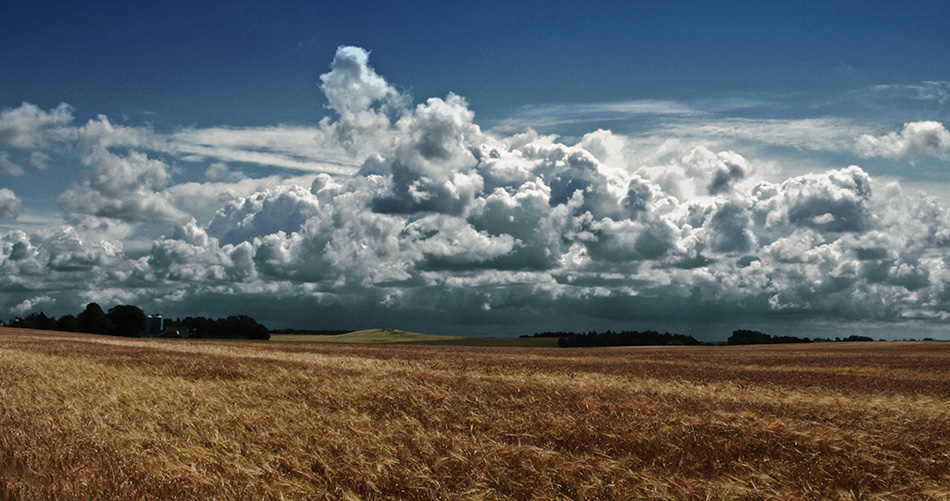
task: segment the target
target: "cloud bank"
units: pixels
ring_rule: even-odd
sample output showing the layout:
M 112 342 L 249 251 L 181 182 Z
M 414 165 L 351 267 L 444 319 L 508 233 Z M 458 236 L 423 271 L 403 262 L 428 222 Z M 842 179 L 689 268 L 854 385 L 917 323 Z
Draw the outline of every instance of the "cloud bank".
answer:
M 933 198 L 903 192 L 898 184 L 879 182 L 857 165 L 830 165 L 821 171 L 775 179 L 775 166 L 763 166 L 739 153 L 681 140 L 664 146 L 662 153 L 637 151 L 635 139 L 598 129 L 569 144 L 528 129 L 510 136 L 482 130 L 464 97 L 452 94 L 415 104 L 371 68 L 367 50 L 342 46 L 320 84 L 334 115 L 313 128 L 183 130 L 164 135 L 145 127 L 116 126 L 103 116 L 77 127 L 66 104 L 46 112 L 28 103 L 0 115 L 0 142 L 16 159 L 34 153 L 79 159 L 84 172 L 59 198 L 62 208 L 82 221 L 30 233 L 17 229 L 0 237 L 0 298 L 10 312 L 42 304 L 75 312 L 85 300 L 132 302 L 170 315 L 249 313 L 272 325 L 316 329 L 380 325 L 440 332 L 519 334 L 540 330 L 621 327 L 698 329 L 719 323 L 737 328 L 757 322 L 789 329 L 802 319 L 833 323 L 920 321 L 942 326 L 950 317 L 950 213 Z M 917 121 L 887 136 L 854 136 L 852 148 L 864 156 L 895 158 L 923 154 L 946 159 L 950 139 L 942 123 Z M 140 253 L 125 252 L 122 240 L 142 227 L 168 229 Z M 22 209 L 12 190 L 1 189 L 0 218 L 15 219 Z M 201 179 L 176 183 L 177 166 L 210 161 Z M 256 178 L 228 165 L 263 165 L 277 170 Z

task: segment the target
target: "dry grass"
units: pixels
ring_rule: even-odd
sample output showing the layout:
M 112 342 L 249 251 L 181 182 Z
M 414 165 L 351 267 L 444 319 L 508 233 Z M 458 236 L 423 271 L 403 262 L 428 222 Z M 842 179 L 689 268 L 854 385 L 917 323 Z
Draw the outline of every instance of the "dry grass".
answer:
M 950 496 L 950 343 L 853 343 L 755 347 L 695 347 L 596 349 L 589 350 L 209 342 L 127 339 L 0 329 L 0 499 L 260 499 L 381 498 L 426 499 L 809 498 L 901 498 L 938 499 Z

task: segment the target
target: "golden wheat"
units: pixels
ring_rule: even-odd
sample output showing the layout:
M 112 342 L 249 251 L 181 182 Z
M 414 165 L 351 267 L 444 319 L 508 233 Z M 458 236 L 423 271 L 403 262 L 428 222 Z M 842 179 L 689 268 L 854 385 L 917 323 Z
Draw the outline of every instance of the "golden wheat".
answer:
M 126 339 L 0 328 L 0 499 L 313 499 L 368 498 L 436 499 L 807 498 L 950 498 L 950 343 L 846 343 L 756 347 L 688 347 L 593 349 L 541 349 L 201 342 Z

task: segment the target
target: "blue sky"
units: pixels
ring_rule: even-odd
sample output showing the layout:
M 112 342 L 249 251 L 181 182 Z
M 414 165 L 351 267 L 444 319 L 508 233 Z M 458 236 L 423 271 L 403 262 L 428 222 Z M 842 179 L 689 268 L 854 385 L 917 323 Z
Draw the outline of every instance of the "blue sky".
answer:
M 949 8 L 942 2 L 810 2 L 769 3 L 755 2 L 613 2 L 581 7 L 572 2 L 355 2 L 343 4 L 328 2 L 168 2 L 143 6 L 123 2 L 71 3 L 24 2 L 5 6 L 2 64 L 7 74 L 0 97 L 8 106 L 24 100 L 47 108 L 66 101 L 86 115 L 104 114 L 152 121 L 167 126 L 308 122 L 323 114 L 321 98 L 314 84 L 338 45 L 355 45 L 375 51 L 374 63 L 380 72 L 418 96 L 441 96 L 450 91 L 467 97 L 476 111 L 490 118 L 502 117 L 513 108 L 531 104 L 626 101 L 632 99 L 696 99 L 789 94 L 820 97 L 869 85 L 917 83 L 944 79 L 947 56 L 946 20 Z
M 731 328 L 756 326 L 774 332 L 808 329 L 892 332 L 894 324 L 941 335 L 950 319 L 950 268 L 944 224 L 948 204 L 950 7 L 944 2 L 716 2 L 611 2 L 588 7 L 566 2 L 370 2 L 324 3 L 197 2 L 60 4 L 37 2 L 5 6 L 0 25 L 0 239 L 0 319 L 40 308 L 55 315 L 76 311 L 87 301 L 130 302 L 171 315 L 228 314 L 235 308 L 250 311 L 270 325 L 303 328 L 367 327 L 369 323 L 447 333 L 529 333 L 539 329 L 676 328 L 710 338 L 726 337 Z

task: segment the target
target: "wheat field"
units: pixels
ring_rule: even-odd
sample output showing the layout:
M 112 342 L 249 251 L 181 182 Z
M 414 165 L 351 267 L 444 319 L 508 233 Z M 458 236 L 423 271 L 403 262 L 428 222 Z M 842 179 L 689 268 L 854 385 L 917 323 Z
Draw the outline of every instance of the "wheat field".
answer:
M 745 347 L 666 347 L 591 349 L 493 348 L 160 340 L 144 340 L 0 328 L 0 498 L 5 499 L 690 499 L 876 499 L 946 499 L 950 491 L 950 342 L 843 343 Z

